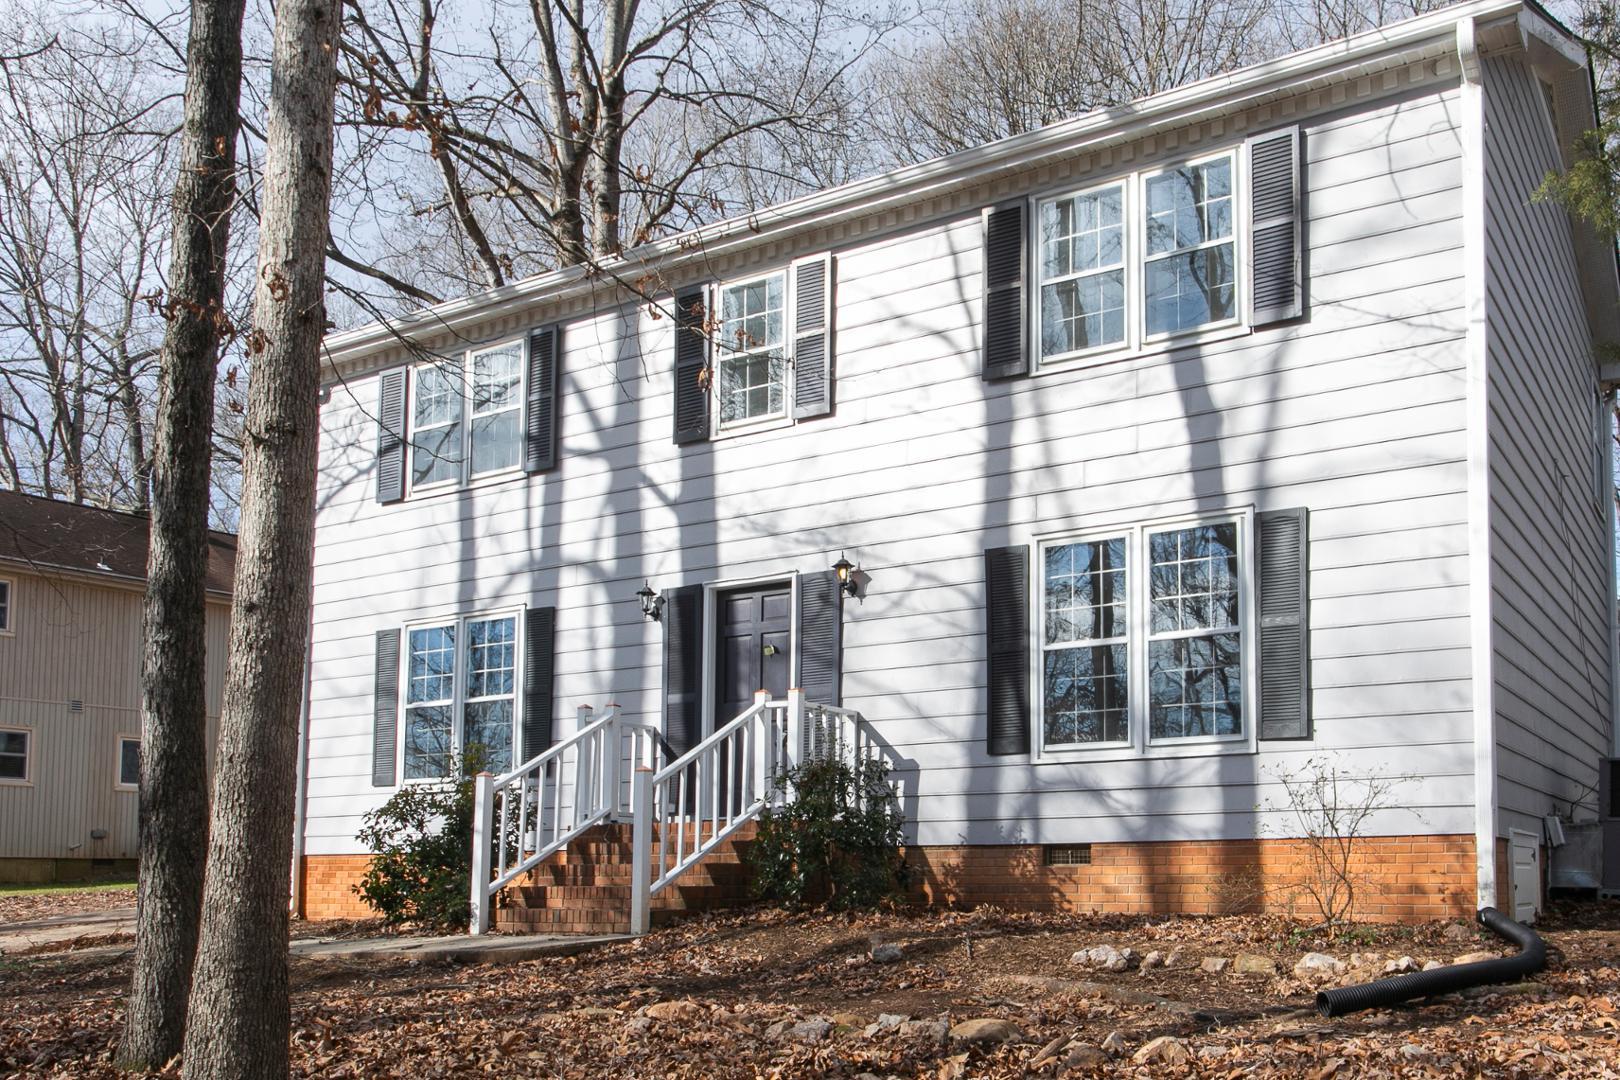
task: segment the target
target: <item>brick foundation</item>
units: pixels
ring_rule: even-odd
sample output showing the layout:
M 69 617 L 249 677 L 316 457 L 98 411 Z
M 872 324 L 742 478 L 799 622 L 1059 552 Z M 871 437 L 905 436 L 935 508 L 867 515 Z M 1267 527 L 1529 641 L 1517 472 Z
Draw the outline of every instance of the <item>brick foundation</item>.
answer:
M 1015 910 L 1122 913 L 1226 913 L 1254 911 L 1313 916 L 1313 903 L 1300 887 L 1307 877 L 1307 848 L 1298 840 L 1109 843 L 1091 844 L 1089 865 L 1045 865 L 1045 849 L 1037 844 L 919 848 L 908 853 L 914 899 L 937 907 L 993 904 Z M 1473 911 L 1475 890 L 1474 838 L 1466 835 L 1367 838 L 1357 842 L 1352 873 L 1358 880 L 1357 919 L 1387 922 L 1469 917 Z
M 1258 911 L 1311 916 L 1311 901 L 1299 889 L 1306 876 L 1307 849 L 1296 840 L 1100 843 L 1092 845 L 1090 865 L 1046 865 L 1046 849 L 1039 845 L 995 845 L 912 848 L 908 853 L 914 900 L 940 908 L 992 904 L 1014 910 L 1123 913 L 1211 913 Z M 1467 835 L 1368 838 L 1358 841 L 1353 873 L 1360 879 L 1357 919 L 1390 922 L 1472 917 L 1475 893 L 1474 837 Z M 310 919 L 355 918 L 373 914 L 352 891 L 370 856 L 309 856 L 303 860 L 304 916 Z
M 364 918 L 374 917 L 377 913 L 365 905 L 353 889 L 371 861 L 371 855 L 345 855 L 341 856 L 305 856 L 300 869 L 302 884 L 302 917 L 313 920 Z

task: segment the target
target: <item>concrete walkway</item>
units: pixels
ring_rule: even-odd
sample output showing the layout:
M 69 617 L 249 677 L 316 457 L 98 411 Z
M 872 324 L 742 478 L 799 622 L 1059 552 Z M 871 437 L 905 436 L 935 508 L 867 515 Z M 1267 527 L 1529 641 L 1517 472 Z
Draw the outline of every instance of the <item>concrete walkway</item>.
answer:
M 135 920 L 135 908 L 127 907 L 98 912 L 64 915 L 38 920 L 0 925 L 0 954 L 13 954 L 44 945 L 75 940 L 82 938 L 134 932 Z
M 480 963 L 513 963 L 542 957 L 574 955 L 604 945 L 631 939 L 628 935 L 494 935 L 474 936 L 462 934 L 430 937 L 388 936 L 364 938 L 312 937 L 292 940 L 289 953 L 295 957 L 344 959 L 361 957 L 394 958 L 402 957 L 441 962 Z M 114 934 L 134 934 L 136 913 L 132 907 L 101 912 L 61 916 L 29 922 L 0 925 L 0 955 L 24 954 L 40 946 Z M 132 952 L 132 943 L 74 948 L 68 947 L 34 955 L 41 957 L 112 958 Z

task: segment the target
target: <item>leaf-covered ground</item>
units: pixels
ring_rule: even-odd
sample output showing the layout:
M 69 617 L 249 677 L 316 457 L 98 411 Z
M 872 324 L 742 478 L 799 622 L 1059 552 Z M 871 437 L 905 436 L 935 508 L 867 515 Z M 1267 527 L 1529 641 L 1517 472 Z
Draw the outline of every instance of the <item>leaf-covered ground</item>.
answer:
M 1361 964 L 1339 981 L 1378 977 L 1391 959 L 1441 960 L 1496 944 L 1457 927 L 1368 928 L 1333 944 L 1315 940 L 1283 921 L 1253 917 L 1056 917 L 979 913 L 846 917 L 761 911 L 682 923 L 640 940 L 581 955 L 500 966 L 429 965 L 410 960 L 295 960 L 294 1065 L 296 1075 L 328 1077 L 921 1077 L 930 1078 L 1118 1075 L 1136 1077 L 1620 1076 L 1620 904 L 1556 911 L 1541 927 L 1556 953 L 1553 968 L 1530 983 L 1325 1022 L 1310 1009 L 1313 988 L 1290 973 L 1303 953 L 1318 949 Z M 7 961 L 0 971 L 0 1075 L 107 1077 L 128 967 L 70 954 Z M 1083 970 L 1068 962 L 1072 952 L 1098 944 L 1182 953 L 1176 967 L 1112 974 Z M 1277 975 L 1204 972 L 1204 957 L 1273 959 Z M 1000 1020 L 978 1029 L 1004 1041 L 966 1042 L 945 1033 L 969 1020 Z M 875 944 L 899 944 L 901 960 L 876 964 L 869 955 Z
M 135 906 L 136 887 L 128 882 L 91 886 L 0 886 L 0 930 L 7 925 L 63 916 L 102 913 Z

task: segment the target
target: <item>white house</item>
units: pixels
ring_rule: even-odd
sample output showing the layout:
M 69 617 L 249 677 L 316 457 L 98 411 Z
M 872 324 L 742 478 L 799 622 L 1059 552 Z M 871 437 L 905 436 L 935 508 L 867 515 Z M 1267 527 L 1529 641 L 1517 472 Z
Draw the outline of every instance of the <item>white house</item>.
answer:
M 1601 762 L 1615 754 L 1612 504 L 1605 399 L 1620 369 L 1600 366 L 1594 346 L 1619 340 L 1614 248 L 1531 197 L 1592 124 L 1591 83 L 1583 51 L 1538 5 L 1481 0 L 654 243 L 607 272 L 558 271 L 442 305 L 403 321 L 333 335 L 323 415 L 314 613 L 298 814 L 299 906 L 312 917 L 354 913 L 350 887 L 367 860 L 354 835 L 365 814 L 400 787 L 450 770 L 457 748 L 493 746 L 500 772 L 576 735 L 576 710 L 658 728 L 666 743 L 635 752 L 657 769 L 748 711 L 761 690 L 858 713 L 867 736 L 897 765 L 919 893 L 933 901 L 1115 911 L 1208 910 L 1251 871 L 1280 880 L 1298 872 L 1297 823 L 1282 810 L 1281 776 L 1301 776 L 1313 758 L 1356 778 L 1413 778 L 1375 815 L 1360 864 L 1370 873 L 1360 913 L 1373 918 L 1428 918 L 1499 904 L 1538 904 L 1545 817 L 1591 820 Z M 585 768 L 531 768 L 529 798 Z M 623 818 L 626 772 L 602 812 Z M 808 723 L 784 704 L 753 711 Z M 850 561 L 852 596 L 832 568 Z

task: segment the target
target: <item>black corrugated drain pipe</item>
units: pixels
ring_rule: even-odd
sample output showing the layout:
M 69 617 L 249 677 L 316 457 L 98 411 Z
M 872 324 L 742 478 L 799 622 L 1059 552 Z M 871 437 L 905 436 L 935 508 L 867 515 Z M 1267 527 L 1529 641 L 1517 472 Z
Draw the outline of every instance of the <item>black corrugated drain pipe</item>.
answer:
M 1520 952 L 1514 956 L 1406 974 L 1362 984 L 1319 992 L 1316 996 L 1316 1008 L 1323 1017 L 1334 1017 L 1361 1010 L 1386 1006 L 1416 998 L 1438 996 L 1486 984 L 1513 981 L 1540 971 L 1546 966 L 1546 946 L 1537 932 L 1487 906 L 1477 913 L 1478 922 L 1498 935 L 1519 946 Z

